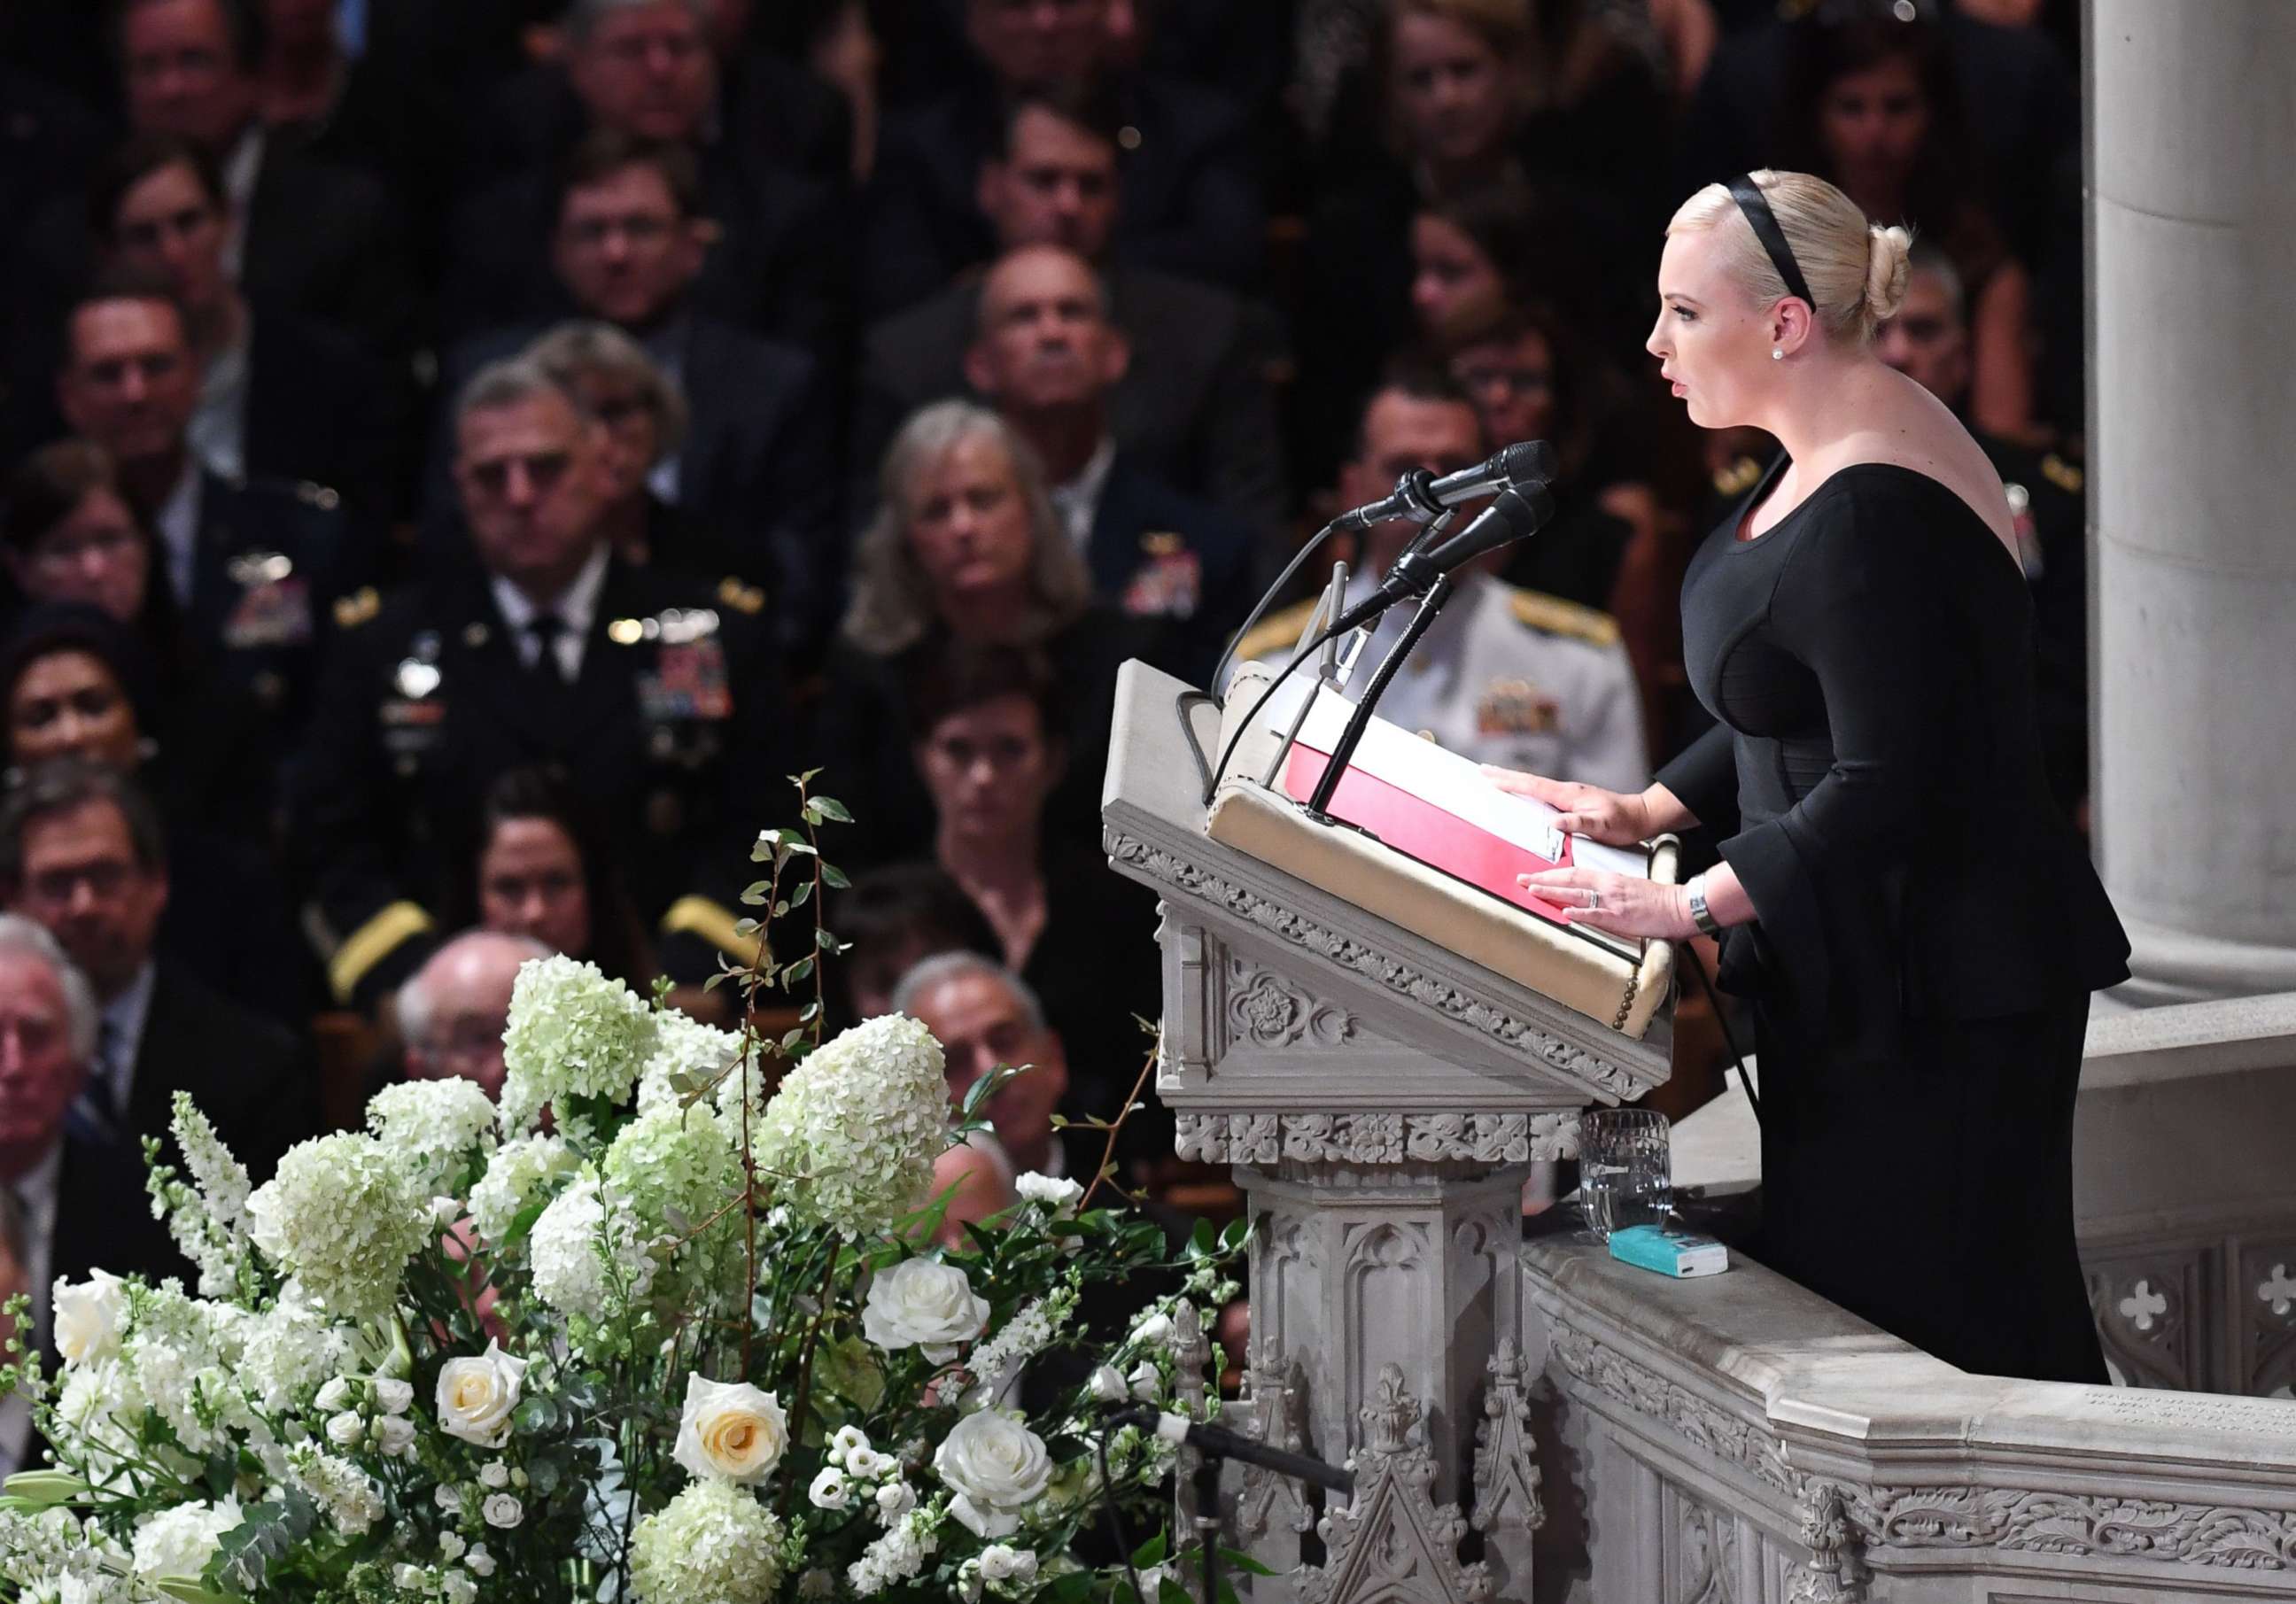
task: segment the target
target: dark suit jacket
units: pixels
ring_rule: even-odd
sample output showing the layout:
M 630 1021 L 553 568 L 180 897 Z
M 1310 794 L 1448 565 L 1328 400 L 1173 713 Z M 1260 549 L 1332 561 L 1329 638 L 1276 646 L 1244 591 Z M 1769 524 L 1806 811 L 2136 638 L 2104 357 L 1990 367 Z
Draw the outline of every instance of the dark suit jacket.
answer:
M 332 493 L 323 487 L 257 481 L 234 483 L 203 472 L 191 600 L 181 627 L 192 674 L 254 697 L 277 722 L 275 752 L 284 754 L 309 703 L 313 669 L 332 627 L 333 602 L 369 578 L 373 553 L 361 549 Z M 283 577 L 277 576 L 271 560 L 282 556 L 288 565 Z
M 321 1125 L 316 1064 L 308 1046 L 278 1024 L 224 998 L 165 957 L 156 960 L 153 990 L 136 1056 L 127 1122 L 135 1137 L 160 1136 L 175 1153 L 168 1130 L 176 1092 L 187 1092 L 258 1183 L 267 1178 L 288 1147 L 317 1133 Z
M 403 512 L 414 400 L 410 378 L 403 367 L 368 356 L 350 338 L 320 323 L 284 314 L 253 320 L 244 439 L 245 473 L 254 479 L 312 483 L 338 491 L 348 516 L 364 528 L 374 529 Z
M 804 657 L 817 650 L 837 610 L 844 563 L 844 529 L 835 471 L 838 417 L 821 395 L 821 369 L 805 351 L 698 315 L 685 343 L 683 390 L 690 411 L 687 437 L 681 454 L 677 507 L 711 532 L 714 545 L 742 553 L 741 561 L 709 577 L 735 574 L 767 589 L 768 610 L 783 648 Z M 447 407 L 439 419 L 425 478 L 424 542 L 430 570 L 473 563 L 452 481 L 453 419 Z M 486 364 L 513 354 L 545 329 L 531 323 L 477 336 L 452 351 L 441 366 L 440 392 L 449 397 Z
M 1256 544 L 1250 529 L 1209 504 L 1179 494 L 1134 465 L 1119 452 L 1111 463 L 1095 512 L 1087 557 L 1098 600 L 1159 628 L 1149 659 L 1194 685 L 1205 684 L 1229 634 L 1240 624 L 1257 595 L 1253 582 Z
M 1177 488 L 1210 501 L 1263 537 L 1279 528 L 1289 512 L 1280 430 L 1269 375 L 1275 343 L 1263 315 L 1233 293 L 1150 269 L 1118 266 L 1106 274 L 1115 321 L 1132 344 L 1133 363 L 1110 397 L 1111 430 L 1127 459 Z M 967 392 L 963 359 L 976 333 L 979 284 L 967 281 L 876 325 L 865 337 L 859 408 L 853 436 L 857 518 L 873 505 L 878 458 L 900 423 L 922 405 Z
M 1242 110 L 1211 90 L 1155 74 L 1135 74 L 1121 86 L 1128 123 L 1138 143 L 1119 155 L 1123 192 L 1114 250 L 1119 259 L 1250 291 L 1259 280 L 1266 223 L 1259 178 Z M 979 170 L 998 151 L 1001 136 L 994 94 L 958 94 L 887 117 L 869 201 L 862 262 L 864 313 L 881 317 L 939 291 L 964 269 L 991 258 L 998 242 L 976 199 Z

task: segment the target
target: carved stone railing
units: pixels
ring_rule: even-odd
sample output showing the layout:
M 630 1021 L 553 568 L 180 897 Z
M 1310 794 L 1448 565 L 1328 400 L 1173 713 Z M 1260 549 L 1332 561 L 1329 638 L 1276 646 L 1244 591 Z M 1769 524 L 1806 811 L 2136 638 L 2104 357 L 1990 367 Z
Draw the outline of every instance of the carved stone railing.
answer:
M 1614 1263 L 1590 1244 L 1554 1236 L 1525 1248 L 1526 1327 L 1541 1334 L 1546 1380 L 1532 1422 L 1545 1470 L 1534 1598 L 1623 1604 L 1824 1604 L 1849 1600 L 1928 1604 L 2213 1600 L 2296 1597 L 2296 1402 L 2033 1383 L 1965 1374 L 1890 1338 L 1758 1265 L 1742 1261 L 1725 1277 L 1677 1283 Z

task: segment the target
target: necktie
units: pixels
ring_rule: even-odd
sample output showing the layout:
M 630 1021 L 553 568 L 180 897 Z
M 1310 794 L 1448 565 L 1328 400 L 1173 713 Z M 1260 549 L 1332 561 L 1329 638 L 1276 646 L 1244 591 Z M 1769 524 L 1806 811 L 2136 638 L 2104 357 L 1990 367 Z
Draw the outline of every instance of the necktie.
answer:
M 540 612 L 525 625 L 526 632 L 536 645 L 536 653 L 531 665 L 535 672 L 558 684 L 569 683 L 570 680 L 556 648 L 558 641 L 569 631 L 565 621 L 554 613 Z
M 124 1114 L 118 1099 L 114 1074 L 123 1045 L 117 1027 L 107 1019 L 101 1027 L 97 1053 L 86 1078 L 66 1118 L 67 1133 L 79 1142 L 106 1147 L 115 1146 L 123 1137 L 125 1126 Z

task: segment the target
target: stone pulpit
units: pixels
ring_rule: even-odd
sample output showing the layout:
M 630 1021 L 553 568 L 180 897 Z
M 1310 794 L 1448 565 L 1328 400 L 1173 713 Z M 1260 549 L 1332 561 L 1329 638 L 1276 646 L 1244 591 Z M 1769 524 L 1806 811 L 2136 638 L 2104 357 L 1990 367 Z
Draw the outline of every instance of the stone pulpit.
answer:
M 1524 1329 L 1521 1194 L 1535 1161 L 1574 1156 L 1578 1110 L 1636 1099 L 1668 1077 L 1671 978 L 1668 945 L 1590 941 L 1406 857 L 1363 833 L 1318 822 L 1262 781 L 1282 736 L 1241 726 L 1250 681 L 1231 689 L 1227 715 L 1178 681 L 1135 661 L 1121 677 L 1103 813 L 1112 866 L 1160 894 L 1164 1012 L 1156 1091 L 1176 1112 L 1181 1156 L 1231 1165 L 1250 1201 L 1252 1336 L 1242 1402 L 1228 1405 L 1229 1422 L 1269 1442 L 1357 1469 L 1354 1500 L 1321 1504 L 1295 1484 L 1231 1469 L 1227 1501 L 1233 1542 L 1283 1576 L 1245 1580 L 1254 1600 L 1425 1602 L 1527 1597 L 1541 1498 L 1527 1397 L 1548 1344 Z M 1236 758 L 1209 807 L 1205 791 L 1221 748 L 1242 729 Z M 1670 844 L 1652 870 L 1671 876 Z

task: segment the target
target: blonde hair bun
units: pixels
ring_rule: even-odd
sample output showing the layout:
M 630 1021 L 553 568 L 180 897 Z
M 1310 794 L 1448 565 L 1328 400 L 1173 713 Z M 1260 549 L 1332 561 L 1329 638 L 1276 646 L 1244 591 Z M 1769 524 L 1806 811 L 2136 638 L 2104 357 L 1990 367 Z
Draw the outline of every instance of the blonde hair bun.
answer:
M 1910 233 L 1905 227 L 1873 225 L 1870 229 L 1869 259 L 1865 293 L 1865 310 L 1874 323 L 1886 322 L 1897 314 L 1904 299 L 1909 276 Z

